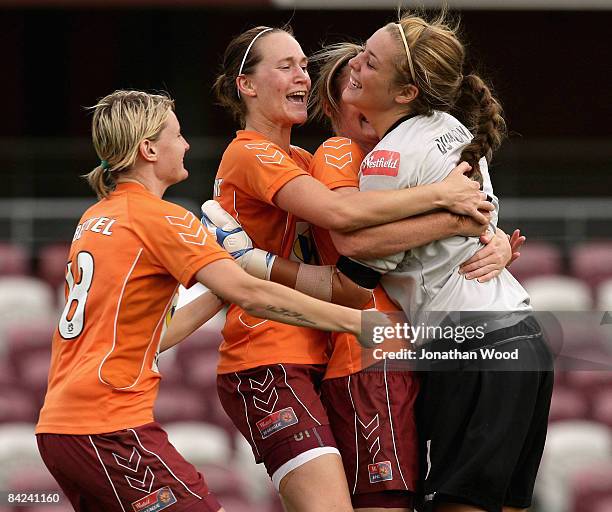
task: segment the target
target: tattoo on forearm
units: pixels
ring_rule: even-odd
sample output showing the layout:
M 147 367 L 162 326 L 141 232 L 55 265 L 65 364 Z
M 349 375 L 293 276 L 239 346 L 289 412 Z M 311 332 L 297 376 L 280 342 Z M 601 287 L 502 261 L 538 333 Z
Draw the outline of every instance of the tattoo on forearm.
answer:
M 264 308 L 268 311 L 275 313 L 281 316 L 289 317 L 302 323 L 311 325 L 316 326 L 316 323 L 304 317 L 302 313 L 292 311 L 285 308 L 277 307 L 269 305 Z

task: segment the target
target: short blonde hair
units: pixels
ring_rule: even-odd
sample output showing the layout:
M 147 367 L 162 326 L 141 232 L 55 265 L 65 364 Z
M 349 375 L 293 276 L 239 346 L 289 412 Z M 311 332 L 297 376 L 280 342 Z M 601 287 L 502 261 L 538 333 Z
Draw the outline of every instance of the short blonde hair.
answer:
M 128 170 L 135 164 L 140 144 L 145 139 L 156 140 L 163 129 L 169 112 L 174 109 L 174 102 L 167 94 L 152 94 L 135 90 L 118 90 L 103 98 L 95 105 L 90 108 L 94 111 L 92 123 L 92 137 L 94 148 L 102 163 L 84 176 L 100 200 L 104 198 L 116 188 L 116 173 Z

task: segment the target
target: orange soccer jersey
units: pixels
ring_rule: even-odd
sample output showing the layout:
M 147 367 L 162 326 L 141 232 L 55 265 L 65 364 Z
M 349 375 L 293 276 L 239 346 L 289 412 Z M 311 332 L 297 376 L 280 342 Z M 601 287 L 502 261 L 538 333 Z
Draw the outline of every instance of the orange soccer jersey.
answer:
M 325 141 L 317 150 L 310 165 L 310 172 L 314 178 L 320 181 L 332 190 L 343 187 L 359 187 L 359 170 L 361 162 L 365 155 L 359 146 L 350 139 L 343 137 L 332 137 Z M 355 337 L 347 333 L 331 333 L 331 337 L 333 350 L 327 368 L 325 378 L 333 378 L 346 376 L 357 372 L 368 366 L 377 362 L 371 355 L 373 351 L 363 351 Z M 313 226 L 312 231 L 315 243 L 320 260 L 322 265 L 335 265 L 340 256 L 335 247 L 328 230 Z M 397 307 L 386 294 L 380 285 L 374 289 L 372 300 L 366 305 L 364 309 L 374 308 L 382 311 L 398 311 Z
M 198 271 L 213 261 L 230 257 L 205 230 L 194 214 L 177 205 L 161 200 L 136 183 L 118 184 L 116 191 L 87 210 L 78 224 L 69 253 L 67 269 L 66 307 L 62 314 L 52 342 L 52 355 L 47 394 L 36 429 L 36 433 L 81 434 L 105 433 L 153 422 L 153 406 L 160 378 L 156 363 L 159 342 L 165 326 L 164 319 L 180 282 L 185 286 L 191 286 Z
M 308 175 L 307 169 L 312 157 L 309 153 L 292 145 L 290 155 L 255 131 L 239 131 L 224 153 L 215 181 L 215 198 L 244 228 L 251 237 L 254 246 L 286 258 L 291 258 L 296 234 L 296 220 L 294 216 L 276 207 L 273 201 L 275 194 L 289 181 L 299 176 Z M 318 364 L 326 362 L 326 348 L 329 334 L 317 330 L 290 326 L 277 322 L 255 318 L 236 305 L 230 305 L 223 332 L 224 340 L 220 348 L 220 360 L 218 372 L 223 374 L 275 363 Z

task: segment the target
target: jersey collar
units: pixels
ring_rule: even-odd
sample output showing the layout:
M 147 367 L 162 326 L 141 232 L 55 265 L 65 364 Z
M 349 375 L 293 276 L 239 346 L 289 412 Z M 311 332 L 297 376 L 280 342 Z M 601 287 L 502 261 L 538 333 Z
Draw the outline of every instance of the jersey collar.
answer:
M 389 127 L 381 139 L 385 137 L 393 130 L 405 121 L 417 116 L 419 114 L 413 113 L 404 116 L 399 119 Z

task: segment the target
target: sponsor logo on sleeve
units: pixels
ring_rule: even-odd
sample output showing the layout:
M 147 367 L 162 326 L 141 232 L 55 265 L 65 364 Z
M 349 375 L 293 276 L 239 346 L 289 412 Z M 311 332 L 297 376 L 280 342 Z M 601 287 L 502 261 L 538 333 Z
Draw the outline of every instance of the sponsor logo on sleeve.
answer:
M 369 480 L 371 484 L 372 484 L 393 479 L 391 462 L 389 461 L 377 462 L 379 463 L 369 464 L 368 467 Z
M 397 176 L 398 174 L 400 161 L 400 156 L 399 152 L 384 150 L 374 150 L 368 154 L 361 164 L 361 174 L 365 176 L 370 175 Z
M 167 486 L 161 488 L 146 496 L 132 503 L 133 511 L 136 512 L 155 512 L 160 511 L 176 503 L 177 501 L 171 489 Z
M 264 439 L 283 429 L 298 423 L 298 419 L 292 407 L 288 407 L 270 414 L 256 423 L 262 437 Z

